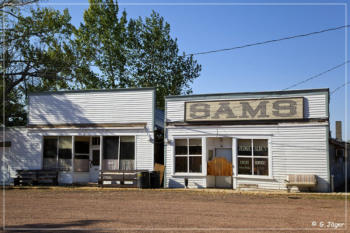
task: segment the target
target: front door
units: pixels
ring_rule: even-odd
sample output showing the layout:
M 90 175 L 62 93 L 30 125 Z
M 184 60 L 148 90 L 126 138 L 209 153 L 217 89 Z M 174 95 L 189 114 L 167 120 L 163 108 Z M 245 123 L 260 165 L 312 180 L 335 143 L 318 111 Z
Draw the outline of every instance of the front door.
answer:
M 92 137 L 91 140 L 91 144 L 90 161 L 90 165 L 89 172 L 90 182 L 98 183 L 100 164 L 100 137 Z
M 208 161 L 208 175 L 210 175 L 214 176 L 215 182 L 215 187 L 218 188 L 232 188 L 232 149 L 230 148 L 216 148 L 215 151 L 215 157 L 210 161 Z
M 90 181 L 91 182 L 97 183 L 98 181 L 99 173 L 100 155 L 100 150 L 98 149 L 92 149 L 92 153 L 90 155 L 90 167 L 89 171 Z

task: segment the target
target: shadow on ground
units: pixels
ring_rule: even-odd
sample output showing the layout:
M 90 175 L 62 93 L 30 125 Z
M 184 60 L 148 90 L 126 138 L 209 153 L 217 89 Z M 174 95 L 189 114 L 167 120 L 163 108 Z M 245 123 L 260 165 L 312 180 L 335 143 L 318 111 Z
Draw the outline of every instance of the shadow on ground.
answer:
M 5 228 L 5 232 L 49 232 L 53 231 L 60 232 L 66 232 L 84 230 L 84 232 L 102 232 L 101 229 L 94 229 L 94 227 L 88 227 L 97 223 L 108 222 L 107 220 L 79 220 L 77 221 L 73 221 L 65 223 L 43 223 L 31 224 L 17 225 L 9 226 Z

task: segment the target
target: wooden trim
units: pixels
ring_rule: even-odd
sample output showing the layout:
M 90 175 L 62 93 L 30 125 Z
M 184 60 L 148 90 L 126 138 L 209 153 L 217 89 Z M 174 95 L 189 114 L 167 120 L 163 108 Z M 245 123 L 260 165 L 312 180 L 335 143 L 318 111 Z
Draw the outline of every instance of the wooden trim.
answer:
M 40 95 L 57 94 L 76 93 L 81 93 L 100 92 L 123 92 L 136 91 L 140 91 L 155 90 L 155 88 L 153 87 L 142 87 L 140 88 L 125 88 L 107 89 L 97 89 L 79 90 L 72 90 L 54 91 L 49 91 L 35 92 L 31 92 L 28 94 L 29 96 Z
M 0 147 L 11 147 L 11 141 L 3 141 L 5 142 L 1 141 L 0 143 Z
M 325 92 L 329 93 L 329 88 L 321 88 L 319 89 L 309 89 L 293 90 L 277 91 L 273 91 L 253 92 L 244 92 L 224 93 L 218 93 L 202 94 L 184 95 L 180 95 L 166 96 L 165 98 L 166 100 L 179 99 L 184 99 L 196 97 L 216 97 L 229 96 L 231 97 L 245 95 L 245 96 L 262 95 L 266 95 L 277 96 L 287 94 L 298 94 L 319 93 L 325 93 Z
M 30 124 L 26 127 L 31 128 L 80 128 L 99 127 L 103 128 L 118 127 L 144 127 L 148 124 L 146 123 L 89 123 L 79 124 L 71 123 L 73 124 L 67 123 L 63 123 L 65 124 Z
M 312 119 L 295 119 L 275 120 L 258 120 L 230 121 L 216 121 L 186 122 L 166 122 L 167 127 L 168 126 L 196 126 L 217 125 L 276 125 L 280 123 L 287 123 L 318 122 L 328 122 L 328 118 L 314 118 Z

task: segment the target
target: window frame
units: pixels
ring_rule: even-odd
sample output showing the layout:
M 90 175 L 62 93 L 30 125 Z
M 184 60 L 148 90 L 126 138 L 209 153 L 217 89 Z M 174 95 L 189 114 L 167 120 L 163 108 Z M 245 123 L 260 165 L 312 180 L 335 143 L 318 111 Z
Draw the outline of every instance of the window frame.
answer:
M 187 136 L 185 137 L 174 137 L 173 140 L 173 174 L 176 176 L 199 176 L 204 175 L 204 169 L 203 162 L 204 158 L 203 141 L 203 137 L 199 136 Z M 201 154 L 196 154 L 190 155 L 189 152 L 189 140 L 191 139 L 199 139 L 201 142 Z M 185 155 L 176 155 L 176 140 L 180 140 L 183 139 L 187 140 L 187 154 Z M 190 167 L 190 157 L 201 157 L 201 172 L 191 172 L 189 171 Z M 187 172 L 176 172 L 176 157 L 186 157 L 187 159 Z
M 118 134 L 116 135 L 101 135 L 102 139 L 100 142 L 100 148 L 102 148 L 100 154 L 101 152 L 100 159 L 101 159 L 100 164 L 100 169 L 102 170 L 106 170 L 103 168 L 104 154 L 104 149 L 105 137 L 112 136 L 118 137 L 118 160 L 117 158 L 118 164 L 118 170 L 114 170 L 117 171 L 124 171 L 120 169 L 120 138 L 123 137 L 133 137 L 134 139 L 134 166 L 133 170 L 136 170 L 137 166 L 137 135 L 131 134 Z
M 70 149 L 71 151 L 71 156 L 70 161 L 71 159 L 70 166 L 67 167 L 69 168 L 63 168 L 59 166 L 59 159 L 62 159 L 59 157 L 59 153 L 60 147 L 59 149 L 60 143 L 60 138 L 63 137 L 71 137 L 71 140 L 73 140 L 73 136 L 69 135 L 43 135 L 42 138 L 42 157 L 41 155 L 42 161 L 42 166 L 41 164 L 42 169 L 53 169 L 62 172 L 72 172 L 73 170 L 74 154 L 73 148 L 74 149 L 73 143 Z M 45 138 L 50 138 L 55 139 L 57 140 L 56 145 L 57 149 L 56 150 L 56 154 L 54 158 L 56 162 L 55 163 L 55 168 L 45 168 L 44 166 L 45 152 L 44 148 L 45 146 Z
M 241 136 L 234 139 L 236 140 L 235 147 L 236 145 L 235 152 L 235 161 L 236 165 L 235 172 L 235 177 L 242 178 L 250 178 L 267 179 L 271 179 L 273 178 L 272 169 L 272 152 L 271 147 L 272 149 L 271 142 L 271 137 L 261 136 Z M 268 175 L 254 175 L 254 158 L 264 158 L 268 159 Z M 257 140 L 255 139 L 262 139 L 267 140 L 268 153 L 267 156 L 254 156 L 253 141 L 253 140 Z M 252 173 L 251 175 L 245 174 L 238 174 L 238 158 L 250 158 L 252 162 Z M 252 150 L 251 155 L 239 155 L 238 152 L 238 140 L 241 139 L 247 139 L 251 140 L 251 142 Z

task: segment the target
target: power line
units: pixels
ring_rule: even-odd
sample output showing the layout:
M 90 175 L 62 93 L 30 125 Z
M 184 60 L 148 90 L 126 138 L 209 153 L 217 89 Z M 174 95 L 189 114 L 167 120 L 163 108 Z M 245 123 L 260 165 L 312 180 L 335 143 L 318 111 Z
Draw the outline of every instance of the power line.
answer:
M 349 60 L 347 61 L 346 61 L 331 68 L 327 70 L 310 77 L 296 83 L 286 88 L 282 89 L 282 91 L 284 91 L 290 89 L 299 85 L 307 82 L 311 80 L 319 77 L 323 75 L 336 69 L 341 67 L 350 62 Z
M 332 95 L 336 92 L 340 90 L 342 88 L 349 84 L 350 84 L 350 80 L 349 82 L 347 82 L 339 86 L 333 90 L 330 94 Z
M 343 26 L 331 28 L 330 28 L 319 31 L 312 32 L 308 33 L 285 37 L 277 39 L 269 40 L 261 42 L 257 42 L 255 43 L 238 46 L 229 48 L 220 49 L 207 51 L 195 53 L 192 53 L 184 56 L 200 55 L 214 53 L 226 51 L 239 49 L 265 44 L 277 42 L 285 40 L 293 39 L 297 38 L 310 36 L 313 35 L 327 32 L 332 31 L 338 30 L 340 29 L 349 27 L 350 25 L 347 25 Z

